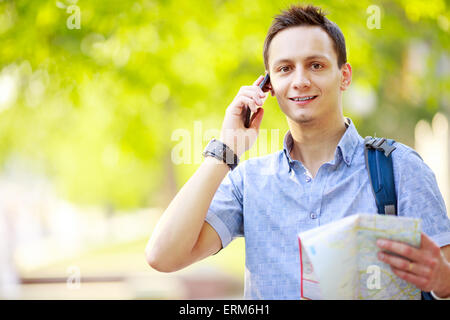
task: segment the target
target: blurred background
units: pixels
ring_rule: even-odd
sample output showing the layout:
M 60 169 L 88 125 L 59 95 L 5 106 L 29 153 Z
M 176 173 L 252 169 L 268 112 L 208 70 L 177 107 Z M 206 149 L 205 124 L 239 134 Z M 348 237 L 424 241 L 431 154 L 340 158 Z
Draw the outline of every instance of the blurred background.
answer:
M 194 0 L 179 1 L 147 0 L 130 1 L 108 0 L 13 1 L 0 0 L 0 299 L 217 299 L 242 297 L 245 260 L 243 239 L 237 239 L 219 254 L 173 274 L 157 273 L 145 263 L 144 248 L 156 222 L 170 201 L 201 163 L 201 152 L 213 135 L 218 135 L 226 108 L 242 85 L 249 85 L 264 72 L 262 53 L 264 39 L 273 17 L 294 1 Z M 362 136 L 371 135 L 389 137 L 415 148 L 435 172 L 448 209 L 450 202 L 449 188 L 450 42 L 450 4 L 443 0 L 340 1 L 308 1 L 329 12 L 328 18 L 340 26 L 346 38 L 348 59 L 353 68 L 353 83 L 344 94 L 344 114 L 352 118 Z M 280 150 L 288 127 L 274 97 L 268 97 L 260 138 L 243 160 Z

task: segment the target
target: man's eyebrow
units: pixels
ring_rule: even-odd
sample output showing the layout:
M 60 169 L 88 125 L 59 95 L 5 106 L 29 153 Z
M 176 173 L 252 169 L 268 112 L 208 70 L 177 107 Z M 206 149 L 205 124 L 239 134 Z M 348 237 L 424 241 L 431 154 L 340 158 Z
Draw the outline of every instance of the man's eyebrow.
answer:
M 327 56 L 323 55 L 315 54 L 317 55 L 311 55 L 304 58 L 304 60 L 308 61 L 311 60 L 318 59 L 329 60 Z M 282 58 L 284 59 L 280 59 L 276 61 L 275 60 L 274 66 L 275 66 L 282 63 L 288 62 L 292 62 L 292 60 L 288 58 Z

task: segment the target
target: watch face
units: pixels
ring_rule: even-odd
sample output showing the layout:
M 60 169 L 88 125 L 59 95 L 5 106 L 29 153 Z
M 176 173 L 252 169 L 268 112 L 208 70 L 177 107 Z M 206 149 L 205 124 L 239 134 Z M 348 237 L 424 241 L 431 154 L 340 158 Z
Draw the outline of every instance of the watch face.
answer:
M 224 153 L 224 149 L 222 145 L 218 144 L 216 144 L 214 149 L 215 153 L 219 155 L 223 155 Z
M 224 149 L 222 144 L 220 143 L 216 143 L 216 145 L 214 147 L 214 153 L 222 158 L 224 162 L 228 163 L 226 158 L 226 154 L 225 149 Z

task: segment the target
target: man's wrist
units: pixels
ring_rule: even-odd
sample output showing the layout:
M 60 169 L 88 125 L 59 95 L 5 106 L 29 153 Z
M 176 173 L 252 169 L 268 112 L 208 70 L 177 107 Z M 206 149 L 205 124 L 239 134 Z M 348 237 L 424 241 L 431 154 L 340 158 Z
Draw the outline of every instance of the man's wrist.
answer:
M 444 275 L 440 278 L 445 280 L 439 283 L 442 285 L 438 288 L 436 288 L 430 292 L 433 297 L 438 300 L 442 299 L 447 300 L 445 299 L 450 299 L 450 264 L 446 259 L 444 255 L 442 255 L 444 263 L 444 267 L 442 269 L 444 273 Z
M 204 162 L 224 167 L 225 168 L 229 169 L 229 166 L 223 161 L 214 157 L 210 156 L 206 156 L 205 158 L 204 156 Z
M 221 141 L 216 139 L 212 139 L 205 149 L 203 153 L 204 157 L 213 157 L 222 161 L 228 165 L 232 171 L 239 163 L 239 159 L 232 149 L 228 145 Z
M 436 294 L 433 290 L 429 293 L 432 295 L 434 299 L 439 300 L 450 300 L 450 294 L 446 296 L 441 296 L 438 294 Z
M 431 290 L 430 292 L 432 296 L 436 299 L 450 299 L 450 291 L 448 287 L 444 288 L 446 289 L 440 289 L 440 288 L 435 290 Z
M 220 139 L 216 139 L 221 142 L 229 148 L 237 157 L 239 159 L 241 155 L 241 151 L 238 147 L 238 145 L 236 141 L 232 141 L 225 139 L 222 136 Z

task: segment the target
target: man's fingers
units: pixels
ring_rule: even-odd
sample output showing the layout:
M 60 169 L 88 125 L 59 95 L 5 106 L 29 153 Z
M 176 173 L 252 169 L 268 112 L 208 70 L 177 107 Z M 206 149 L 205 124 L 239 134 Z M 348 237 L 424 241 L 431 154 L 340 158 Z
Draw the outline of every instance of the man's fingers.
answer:
M 244 91 L 248 91 L 248 90 L 256 92 L 256 93 L 262 97 L 266 96 L 265 95 L 265 92 L 259 86 L 263 79 L 262 75 L 258 80 L 254 82 L 255 83 L 251 86 L 244 86 L 240 88 L 240 92 Z
M 399 257 L 388 254 L 383 252 L 378 252 L 378 258 L 382 261 L 400 270 L 418 275 L 424 277 L 431 277 L 432 269 L 426 266 L 416 263 L 410 261 Z
M 413 261 L 421 261 L 423 257 L 419 249 L 413 247 L 404 243 L 399 242 L 390 240 L 380 239 L 378 240 L 377 241 L 377 246 L 386 251 L 392 252 Z
M 396 268 L 391 266 L 391 269 L 393 272 L 395 274 L 400 278 L 414 285 L 418 288 L 424 291 L 430 291 L 430 289 L 426 287 L 429 282 L 429 280 L 427 279 L 402 270 Z
M 255 86 L 259 86 L 259 84 L 263 81 L 264 77 L 262 74 L 261 76 L 259 76 L 257 80 L 252 84 Z
M 258 130 L 259 130 L 260 124 L 261 124 L 264 112 L 264 110 L 262 107 L 258 109 L 257 112 L 252 115 L 250 128 L 252 128 Z
M 249 86 L 245 87 L 242 87 L 239 92 L 239 94 L 243 94 L 249 96 L 254 96 L 260 98 L 264 98 L 266 97 L 266 93 L 263 92 L 259 87 L 255 86 Z
M 262 106 L 264 101 L 262 100 L 262 96 L 257 94 L 257 92 L 250 90 L 244 90 L 239 93 L 243 96 L 245 96 L 254 100 L 257 105 Z
M 252 98 L 246 96 L 242 96 L 239 98 L 242 103 L 243 106 L 248 106 L 252 112 L 256 112 L 258 107 L 257 106 L 255 102 Z

